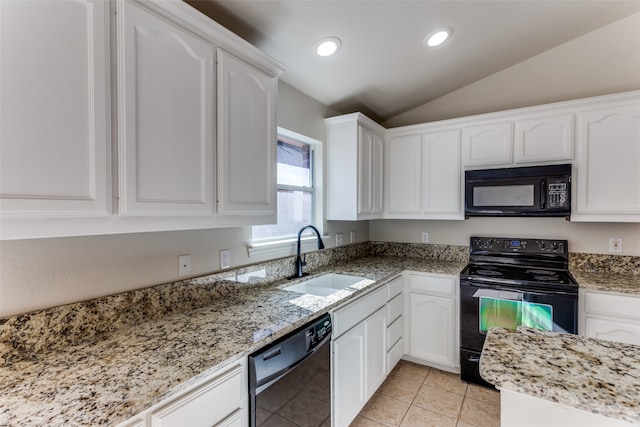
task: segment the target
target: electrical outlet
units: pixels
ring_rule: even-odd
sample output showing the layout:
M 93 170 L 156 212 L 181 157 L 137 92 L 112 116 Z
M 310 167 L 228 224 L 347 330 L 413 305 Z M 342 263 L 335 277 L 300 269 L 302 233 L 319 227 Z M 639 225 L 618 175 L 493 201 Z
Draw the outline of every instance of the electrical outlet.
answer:
M 179 277 L 181 277 L 186 276 L 191 274 L 191 255 L 187 254 L 188 255 L 182 255 L 178 257 L 178 273 Z
M 356 237 L 356 233 L 355 231 L 351 231 L 350 234 L 350 243 L 355 243 Z
M 612 253 L 621 253 L 622 251 L 622 240 L 624 240 L 620 237 L 610 237 L 609 240 L 609 252 Z
M 226 249 L 220 251 L 220 261 L 221 269 L 223 269 L 230 268 L 231 264 L 230 255 L 230 250 Z
M 428 243 L 429 241 L 429 236 L 427 232 L 422 232 L 422 237 L 421 235 L 422 243 Z
M 342 246 L 343 244 L 343 233 L 337 233 L 336 236 L 336 246 Z

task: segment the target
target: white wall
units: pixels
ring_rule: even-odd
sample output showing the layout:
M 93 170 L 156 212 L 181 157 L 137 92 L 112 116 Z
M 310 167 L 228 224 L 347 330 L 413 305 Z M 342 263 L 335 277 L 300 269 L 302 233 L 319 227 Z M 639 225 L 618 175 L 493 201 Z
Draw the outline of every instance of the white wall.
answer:
M 523 107 L 640 89 L 640 13 L 636 13 L 522 62 L 386 121 L 382 124 L 388 128 Z
M 569 252 L 578 252 L 608 254 L 608 237 L 623 237 L 623 255 L 640 256 L 640 224 L 608 223 L 583 223 L 569 222 L 562 218 L 490 218 L 474 217 L 464 221 L 383 220 L 371 221 L 369 233 L 371 241 L 421 243 L 421 232 L 429 232 L 429 243 L 468 246 L 470 236 L 516 237 L 527 238 L 550 238 L 565 239 L 569 241 Z
M 246 242 L 251 238 L 250 226 L 237 228 L 143 233 L 116 235 L 4 241 L 0 241 L 0 317 L 131 290 L 177 280 L 177 256 L 191 253 L 193 276 L 203 275 L 220 269 L 219 250 L 230 249 L 233 267 L 266 260 L 248 257 Z M 321 141 L 325 141 L 324 117 L 335 115 L 336 111 L 329 111 L 325 106 L 283 83 L 279 85 L 279 98 L 278 125 Z M 335 246 L 335 233 L 342 232 L 347 237 L 350 231 L 356 231 L 357 242 L 368 241 L 368 223 L 333 222 L 325 224 L 324 231 L 332 236 L 327 247 Z

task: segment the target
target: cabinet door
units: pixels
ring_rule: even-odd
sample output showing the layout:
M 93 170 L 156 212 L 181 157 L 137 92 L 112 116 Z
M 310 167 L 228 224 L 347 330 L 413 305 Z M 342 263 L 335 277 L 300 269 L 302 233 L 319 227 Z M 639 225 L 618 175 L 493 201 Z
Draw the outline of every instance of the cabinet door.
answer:
M 362 322 L 352 329 L 332 342 L 332 383 L 333 393 L 332 418 L 334 426 L 348 426 L 365 404 L 367 400 L 365 392 L 365 339 L 366 331 L 365 322 Z
M 422 144 L 422 134 L 412 134 L 392 137 L 388 138 L 385 155 L 387 167 L 386 172 L 387 188 L 386 192 L 387 204 L 387 213 L 391 215 L 396 214 L 421 214 L 421 202 Z
M 374 212 L 373 193 L 373 179 L 374 175 L 373 166 L 374 144 L 374 132 L 363 126 L 358 126 L 358 214 L 369 214 Z
M 409 351 L 411 356 L 427 361 L 447 366 L 455 366 L 454 344 L 455 340 L 455 299 L 445 298 L 414 293 L 409 294 Z
M 5 218 L 68 218 L 106 216 L 110 214 L 110 111 L 108 90 L 109 70 L 108 2 L 88 0 L 84 1 L 0 1 L 0 208 L 1 216 Z M 35 237 L 29 226 L 20 231 L 3 225 L 3 234 L 15 237 Z
M 126 216 L 192 216 L 213 215 L 214 211 L 214 60 L 215 46 L 187 31 L 177 23 L 172 22 L 133 2 L 120 2 L 118 11 L 119 61 L 118 74 L 120 105 L 119 118 L 120 214 Z
M 218 213 L 222 215 L 266 215 L 267 219 L 276 222 L 276 146 L 277 142 L 276 105 L 277 78 L 254 67 L 219 48 L 218 58 Z
M 383 159 L 384 141 L 382 136 L 375 132 L 363 126 L 358 126 L 358 215 L 367 214 L 367 218 L 371 218 L 371 214 L 381 214 L 383 209 Z
M 387 318 L 386 314 L 387 310 L 386 306 L 380 309 L 366 319 L 365 358 L 365 372 L 366 400 L 370 398 L 386 378 L 386 359 L 387 347 L 386 343 L 387 327 Z
M 423 158 L 422 163 L 423 172 L 422 177 L 423 181 L 422 188 L 422 209 L 424 214 L 458 214 L 459 218 L 463 218 L 461 207 L 461 171 L 460 152 L 461 142 L 459 129 L 428 133 L 424 135 L 422 151 Z
M 373 213 L 375 214 L 382 215 L 384 208 L 384 190 L 383 192 L 384 184 L 384 140 L 383 136 L 377 133 L 373 133 L 372 152 L 372 197 Z
M 586 214 L 585 220 L 640 221 L 640 147 L 640 104 L 583 112 L 578 115 L 578 124 L 579 132 L 577 140 L 578 159 L 577 168 L 577 179 L 576 214 Z
M 516 121 L 515 138 L 515 162 L 519 163 L 564 160 L 571 160 L 573 157 L 573 131 L 574 125 L 573 114 L 563 114 Z
M 511 164 L 513 156 L 513 126 L 512 122 L 499 123 L 470 126 L 463 128 L 462 136 L 463 146 L 463 162 L 465 166 L 477 166 L 490 165 Z
M 636 345 L 640 345 L 640 323 L 631 323 L 588 317 L 585 318 L 585 336 L 592 338 L 600 339 Z

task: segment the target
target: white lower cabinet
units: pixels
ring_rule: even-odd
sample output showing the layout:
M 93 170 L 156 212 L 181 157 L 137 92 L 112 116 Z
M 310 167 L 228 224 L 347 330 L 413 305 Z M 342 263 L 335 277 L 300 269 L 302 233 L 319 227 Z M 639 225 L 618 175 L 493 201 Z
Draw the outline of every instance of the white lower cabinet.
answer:
M 119 427 L 143 426 L 150 427 L 177 427 L 188 426 L 192 427 L 227 426 L 248 426 L 248 378 L 245 358 L 229 367 L 224 368 L 177 395 L 159 403 L 119 425 Z
M 405 344 L 405 349 L 409 357 L 417 361 L 445 370 L 457 372 L 459 368 L 458 298 L 458 282 L 456 276 L 440 275 L 429 275 L 410 271 L 407 275 L 407 284 L 408 290 L 406 298 L 408 310 L 408 322 L 405 333 L 409 340 Z
M 333 312 L 334 337 L 332 343 L 332 425 L 336 427 L 348 426 L 372 396 L 402 356 L 403 311 L 403 277 L 399 277 Z
M 632 295 L 627 295 L 587 291 L 581 291 L 579 298 L 580 304 L 580 334 L 590 338 L 594 338 L 636 345 L 640 345 L 640 297 Z

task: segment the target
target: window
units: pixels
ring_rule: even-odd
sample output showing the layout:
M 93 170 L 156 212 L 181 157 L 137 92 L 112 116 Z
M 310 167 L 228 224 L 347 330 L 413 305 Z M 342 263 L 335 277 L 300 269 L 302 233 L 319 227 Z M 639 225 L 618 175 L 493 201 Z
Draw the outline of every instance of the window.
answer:
M 295 239 L 300 228 L 305 225 L 315 223 L 318 206 L 316 202 L 315 172 L 316 164 L 314 155 L 318 142 L 286 130 L 279 128 L 277 147 L 277 201 L 278 205 L 277 224 L 256 226 L 252 227 L 252 239 L 254 245 Z

